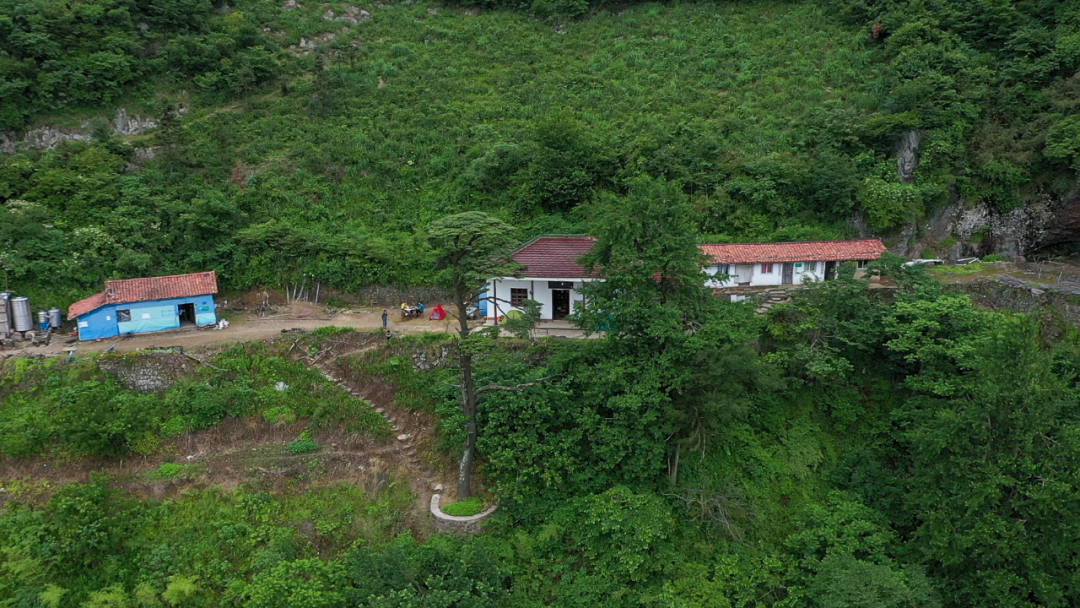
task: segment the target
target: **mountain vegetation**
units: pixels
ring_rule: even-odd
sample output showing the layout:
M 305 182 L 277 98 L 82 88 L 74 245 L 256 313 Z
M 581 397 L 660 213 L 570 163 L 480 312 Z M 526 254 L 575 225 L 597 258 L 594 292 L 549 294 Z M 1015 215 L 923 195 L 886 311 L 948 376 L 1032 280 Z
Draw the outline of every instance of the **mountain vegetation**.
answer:
M 424 607 L 875 608 L 1076 606 L 1080 504 L 1080 333 L 1053 316 L 984 310 L 891 255 L 867 269 L 896 286 L 883 290 L 843 264 L 836 280 L 810 286 L 758 316 L 752 304 L 715 297 L 704 285 L 697 244 L 703 240 L 819 238 L 849 235 L 848 217 L 860 211 L 877 230 L 890 231 L 950 200 L 984 201 L 1000 211 L 1073 189 L 1080 162 L 1080 7 L 1044 0 L 839 0 L 619 5 L 563 0 L 369 6 L 241 0 L 227 7 L 202 0 L 90 0 L 75 2 L 0 0 L 0 120 L 11 130 L 85 121 L 91 139 L 10 154 L 0 164 L 0 266 L 5 284 L 58 305 L 98 288 L 103 278 L 214 268 L 229 288 L 270 287 L 305 274 L 345 291 L 371 284 L 454 284 L 460 300 L 511 240 L 547 232 L 590 232 L 598 243 L 582 261 L 607 278 L 586 287 L 589 307 L 572 319 L 594 339 L 508 338 L 487 330 L 402 337 L 337 363 L 395 393 L 395 406 L 437 426 L 436 458 L 462 459 L 478 499 L 500 503 L 481 535 L 433 535 L 413 514 L 417 498 L 399 478 L 373 488 L 333 483 L 197 488 L 163 497 L 124 491 L 128 480 L 88 474 L 85 482 L 54 487 L 30 478 L 0 479 L 0 606 L 66 608 L 207 607 L 278 608 Z M 330 328 L 292 343 L 227 347 L 159 396 L 129 391 L 91 359 L 9 361 L 0 368 L 0 458 L 6 466 L 66 466 L 152 455 L 171 438 L 240 418 L 304 424 L 309 431 L 280 448 L 298 458 L 317 454 L 323 428 L 388 436 L 385 420 L 294 358 L 338 333 Z M 155 131 L 124 138 L 104 124 L 118 106 L 156 117 Z M 915 180 L 897 173 L 897 140 L 920 139 Z M 182 478 L 188 464 L 164 462 L 147 479 Z
M 522 239 L 541 233 L 586 232 L 592 227 L 578 207 L 606 195 L 624 196 L 640 174 L 673 181 L 692 199 L 698 231 L 712 240 L 832 238 L 852 234 L 846 219 L 860 211 L 877 230 L 891 231 L 949 200 L 984 201 L 1001 210 L 1074 189 L 1080 156 L 1076 145 L 1080 19 L 1072 2 L 908 2 L 848 1 L 645 4 L 620 7 L 569 0 L 445 7 L 408 3 L 380 7 L 243 0 L 224 6 L 204 0 L 55 2 L 7 0 L 0 11 L 0 120 L 4 129 L 85 124 L 91 139 L 5 156 L 0 163 L 0 262 L 4 284 L 57 306 L 98 289 L 105 278 L 216 269 L 228 288 L 275 287 L 306 274 L 346 292 L 370 284 L 410 285 L 431 283 L 426 225 L 443 214 L 480 209 L 520 227 Z M 118 106 L 156 119 L 156 131 L 124 139 L 111 134 L 106 123 Z M 915 181 L 899 179 L 895 144 L 906 133 L 920 140 Z
M 372 494 L 354 486 L 324 484 L 270 492 L 251 487 L 190 491 L 166 500 L 135 498 L 104 477 L 50 491 L 43 502 L 25 481 L 15 483 L 0 512 L 0 601 L 13 606 L 359 606 L 852 607 L 1070 606 L 1078 602 L 1074 525 L 1080 515 L 1078 417 L 1080 402 L 1080 333 L 1038 316 L 980 310 L 966 297 L 946 292 L 920 270 L 888 257 L 870 268 L 896 282 L 896 290 L 874 289 L 845 264 L 837 280 L 811 287 L 759 317 L 752 305 L 715 298 L 702 285 L 690 200 L 668 181 L 638 182 L 628 200 L 634 214 L 613 213 L 602 204 L 592 210 L 600 241 L 588 260 L 610 279 L 592 286 L 590 313 L 576 319 L 587 329 L 601 317 L 607 331 L 595 340 L 506 339 L 483 330 L 460 336 L 416 336 L 352 357 L 347 367 L 396 386 L 398 404 L 437 416 L 441 443 L 453 459 L 472 431 L 461 401 L 459 357 L 421 365 L 409 348 L 468 349 L 476 384 L 518 386 L 522 390 L 477 394 L 475 450 L 489 496 L 498 496 L 500 510 L 481 536 L 419 538 L 406 525 L 410 492 L 394 484 Z M 74 372 L 34 378 L 35 365 L 19 364 L 3 380 L 47 401 L 45 415 L 63 424 L 65 412 L 97 397 L 103 383 Z M 292 370 L 256 349 L 227 351 L 214 362 L 226 368 Z M 87 453 L 80 443 L 45 443 L 57 455 Z M 28 416 L 18 393 L 0 404 Z M 164 466 L 154 474 L 165 477 L 182 473 Z M 292 382 L 304 382 L 304 372 L 293 369 Z

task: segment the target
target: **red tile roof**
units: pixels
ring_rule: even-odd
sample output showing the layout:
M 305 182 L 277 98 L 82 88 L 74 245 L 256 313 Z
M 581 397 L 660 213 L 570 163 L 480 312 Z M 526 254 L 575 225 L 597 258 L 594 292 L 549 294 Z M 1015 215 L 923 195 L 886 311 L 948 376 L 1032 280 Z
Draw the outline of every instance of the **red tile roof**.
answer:
M 72 304 L 69 308 L 68 318 L 74 318 L 106 305 L 196 296 L 210 294 L 216 294 L 218 290 L 215 271 L 171 276 L 106 281 L 104 291 Z
M 865 239 L 867 240 L 763 243 L 706 244 L 699 247 L 708 256 L 714 264 L 752 264 L 766 262 L 839 261 L 874 260 L 879 259 L 886 248 L 879 239 Z
M 72 319 L 103 306 L 107 305 L 106 294 L 102 292 L 88 297 L 82 300 L 76 302 L 70 305 L 68 312 L 68 318 Z
M 595 242 L 594 237 L 584 236 L 541 236 L 519 248 L 511 257 L 526 268 L 520 273 L 526 277 L 565 278 L 582 278 L 590 276 L 576 260 L 589 251 Z

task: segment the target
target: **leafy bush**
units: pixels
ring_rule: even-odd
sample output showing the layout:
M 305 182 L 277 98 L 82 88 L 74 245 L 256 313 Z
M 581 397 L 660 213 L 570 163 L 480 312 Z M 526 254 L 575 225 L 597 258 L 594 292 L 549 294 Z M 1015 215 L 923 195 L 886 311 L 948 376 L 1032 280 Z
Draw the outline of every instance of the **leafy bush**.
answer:
M 287 448 L 289 451 L 295 454 L 300 454 L 320 450 L 321 446 L 313 441 L 307 433 L 304 433 L 295 441 L 288 443 Z
M 157 469 L 146 474 L 146 478 L 151 481 L 175 479 L 187 477 L 196 473 L 200 467 L 194 465 L 175 463 L 163 463 Z
M 440 505 L 441 510 L 445 513 L 452 516 L 471 516 L 480 513 L 483 509 L 483 503 L 478 497 L 471 497 L 469 498 L 445 505 Z

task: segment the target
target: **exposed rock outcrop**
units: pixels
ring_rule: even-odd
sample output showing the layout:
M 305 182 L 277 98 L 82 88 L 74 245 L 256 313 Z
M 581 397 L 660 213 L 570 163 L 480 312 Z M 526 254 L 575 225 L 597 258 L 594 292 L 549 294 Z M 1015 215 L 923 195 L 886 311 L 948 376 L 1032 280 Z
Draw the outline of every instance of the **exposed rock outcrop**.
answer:
M 119 108 L 116 116 L 112 124 L 114 130 L 122 135 L 129 136 L 139 135 L 147 131 L 157 127 L 157 122 L 152 118 L 135 115 L 129 116 L 125 108 Z
M 1012 257 L 1022 256 L 1047 246 L 1080 240 L 1080 191 L 1065 197 L 1043 196 L 1024 205 L 1003 213 L 982 202 L 966 206 L 963 201 L 956 201 L 937 210 L 932 216 L 905 228 L 893 249 L 894 253 L 912 257 L 928 257 L 926 249 L 952 239 L 946 250 L 935 250 L 931 255 L 954 260 L 959 257 L 988 255 L 994 253 Z
M 924 132 L 921 130 L 908 130 L 901 138 L 897 146 L 897 169 L 900 180 L 905 183 L 914 183 L 918 160 L 917 151 L 924 137 Z
M 182 354 L 178 352 L 158 352 L 150 351 L 119 355 L 103 356 L 98 363 L 99 368 L 115 377 L 128 389 L 146 393 L 153 392 L 164 392 L 181 378 L 193 374 L 196 370 L 196 365 Z
M 65 141 L 89 141 L 91 137 L 91 126 L 89 121 L 82 121 L 77 129 L 60 129 L 46 126 L 28 130 L 20 136 L 14 132 L 0 133 L 0 152 L 12 154 L 21 149 L 46 149 L 54 147 Z M 129 115 L 125 108 L 119 108 L 115 117 L 109 124 L 110 128 L 117 133 L 124 136 L 140 135 L 158 126 L 154 118 L 135 115 Z

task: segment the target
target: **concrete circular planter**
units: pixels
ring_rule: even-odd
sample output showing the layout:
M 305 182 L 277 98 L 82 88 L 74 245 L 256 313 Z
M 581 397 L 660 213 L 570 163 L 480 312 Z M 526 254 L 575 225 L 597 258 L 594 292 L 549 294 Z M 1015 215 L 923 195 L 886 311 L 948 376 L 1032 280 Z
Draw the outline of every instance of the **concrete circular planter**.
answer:
M 479 531 L 479 522 L 491 515 L 499 506 L 494 505 L 480 513 L 472 516 L 454 516 L 444 513 L 440 507 L 441 494 L 437 493 L 432 495 L 430 507 L 433 523 L 438 532 L 457 532 L 470 533 Z

